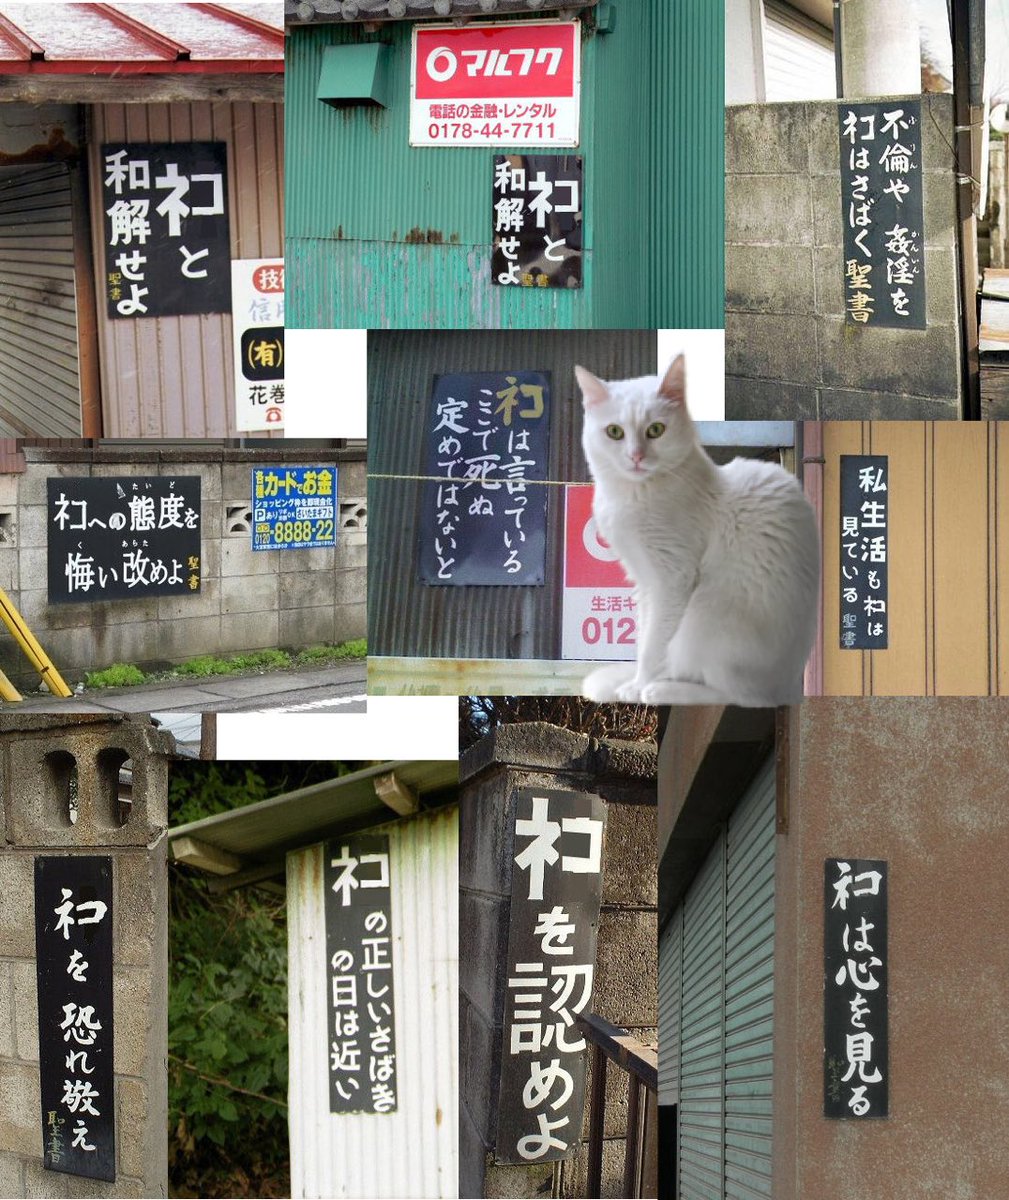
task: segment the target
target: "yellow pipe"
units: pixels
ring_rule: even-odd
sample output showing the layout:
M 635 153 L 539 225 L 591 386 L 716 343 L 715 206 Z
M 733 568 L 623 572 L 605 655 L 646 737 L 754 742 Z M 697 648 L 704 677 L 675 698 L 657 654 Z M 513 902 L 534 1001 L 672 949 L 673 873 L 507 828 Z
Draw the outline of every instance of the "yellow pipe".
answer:
M 7 627 L 32 665 L 38 672 L 51 694 L 67 698 L 73 694 L 51 661 L 33 635 L 22 617 L 4 590 L 0 587 L 0 618 Z
M 19 691 L 13 685 L 4 673 L 0 670 L 0 696 L 4 701 L 21 702 L 23 698 Z

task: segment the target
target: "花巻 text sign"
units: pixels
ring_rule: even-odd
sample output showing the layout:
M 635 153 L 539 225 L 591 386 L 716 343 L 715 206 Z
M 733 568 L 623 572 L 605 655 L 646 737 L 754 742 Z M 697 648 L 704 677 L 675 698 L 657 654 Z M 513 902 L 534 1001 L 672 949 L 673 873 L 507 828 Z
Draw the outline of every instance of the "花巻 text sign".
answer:
M 409 144 L 420 146 L 574 146 L 578 144 L 580 85 L 580 27 L 578 22 L 538 21 L 452 26 L 414 26 Z
M 235 378 L 236 428 L 245 431 L 255 431 L 266 428 L 283 429 L 285 388 L 284 375 L 284 260 L 232 260 L 232 293 Z

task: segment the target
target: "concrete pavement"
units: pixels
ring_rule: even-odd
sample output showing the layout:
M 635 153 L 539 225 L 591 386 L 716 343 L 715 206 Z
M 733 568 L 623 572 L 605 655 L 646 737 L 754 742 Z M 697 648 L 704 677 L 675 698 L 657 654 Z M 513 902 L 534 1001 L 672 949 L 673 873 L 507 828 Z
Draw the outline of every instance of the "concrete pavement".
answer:
M 67 699 L 60 699 L 46 693 L 29 693 L 20 704 L 0 703 L 0 712 L 84 713 L 89 712 L 296 712 L 303 711 L 366 712 L 366 660 L 355 660 L 331 665 L 171 680 L 118 689 L 106 688 L 89 690 Z

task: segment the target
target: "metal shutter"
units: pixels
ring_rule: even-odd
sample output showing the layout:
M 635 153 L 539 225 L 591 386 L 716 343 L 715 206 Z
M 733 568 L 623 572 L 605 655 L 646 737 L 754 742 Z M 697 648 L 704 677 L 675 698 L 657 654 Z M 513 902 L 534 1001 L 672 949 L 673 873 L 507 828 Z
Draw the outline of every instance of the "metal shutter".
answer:
M 766 101 L 832 99 L 837 94 L 832 33 L 822 26 L 779 0 L 765 0 L 763 31 Z
M 660 1102 L 679 1104 L 677 1196 L 684 1200 L 746 1200 L 771 1195 L 771 1167 L 775 806 L 774 760 L 769 760 L 737 807 L 680 906 L 663 931 L 660 954 Z
M 679 1103 L 679 1063 L 682 939 L 682 909 L 678 909 L 662 930 L 659 957 L 659 1105 L 674 1105 Z
M 679 1126 L 680 1195 L 686 1200 L 722 1200 L 724 1119 L 723 1049 L 723 1028 L 725 897 L 725 841 L 722 835 L 684 901 Z
M 725 1200 L 752 1200 L 753 1196 L 771 1196 L 772 1077 L 775 808 L 775 772 L 770 762 L 730 820 L 727 835 L 727 906 L 725 972 Z
M 0 357 L 5 365 L 0 374 L 0 436 L 78 437 L 82 434 L 70 184 L 68 168 L 55 164 L 21 169 L 0 177 Z

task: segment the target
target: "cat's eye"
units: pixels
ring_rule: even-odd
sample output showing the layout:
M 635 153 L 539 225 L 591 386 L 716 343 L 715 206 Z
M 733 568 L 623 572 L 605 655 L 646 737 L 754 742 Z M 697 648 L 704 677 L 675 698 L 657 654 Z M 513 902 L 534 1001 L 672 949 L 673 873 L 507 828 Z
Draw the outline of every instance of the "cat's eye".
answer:
M 624 431 L 622 427 L 616 424 L 611 424 L 606 427 L 606 432 L 607 436 L 614 440 L 620 440 L 624 438 Z
M 650 439 L 655 439 L 659 437 L 664 433 L 666 426 L 660 422 L 654 422 L 646 428 L 646 436 Z

